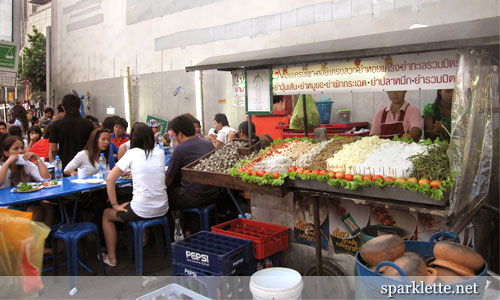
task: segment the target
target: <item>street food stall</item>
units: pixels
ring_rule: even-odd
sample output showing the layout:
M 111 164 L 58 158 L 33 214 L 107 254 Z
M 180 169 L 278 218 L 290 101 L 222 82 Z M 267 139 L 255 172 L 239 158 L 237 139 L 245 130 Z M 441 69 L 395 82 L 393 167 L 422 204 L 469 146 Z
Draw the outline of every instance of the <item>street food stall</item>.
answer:
M 280 139 L 269 147 L 235 163 L 233 168 L 221 172 L 226 174 L 224 180 L 211 180 L 219 171 L 196 170 L 197 161 L 185 168 L 186 179 L 235 189 L 235 182 L 249 185 L 240 189 L 251 191 L 251 211 L 252 219 L 292 227 L 289 247 L 281 256 L 282 265 L 293 268 L 306 275 L 354 275 L 354 257 L 363 243 L 377 235 L 367 230 L 377 226 L 388 226 L 400 229 L 400 235 L 407 240 L 427 241 L 435 232 L 450 231 L 457 233 L 461 243 L 478 249 L 495 271 L 498 267 L 498 257 L 490 251 L 495 244 L 480 238 L 485 229 L 471 223 L 476 215 L 487 213 L 490 219 L 497 216 L 498 186 L 498 132 L 498 71 L 496 54 L 485 49 L 467 49 L 360 57 L 353 57 L 337 61 L 306 62 L 284 65 L 265 64 L 252 66 L 250 62 L 238 62 L 238 67 L 248 63 L 247 69 L 269 70 L 262 74 L 270 74 L 268 83 L 274 94 L 295 94 L 371 92 L 395 90 L 454 89 L 451 138 L 449 144 L 441 141 L 414 143 L 406 139 L 383 140 L 376 137 L 335 137 L 322 141 L 313 141 L 306 124 L 303 133 L 304 138 Z M 199 64 L 186 70 L 211 68 L 215 66 Z M 282 196 L 267 190 L 281 187 Z M 255 79 L 256 70 L 250 78 L 246 72 L 246 81 Z M 227 63 L 218 69 L 231 70 Z

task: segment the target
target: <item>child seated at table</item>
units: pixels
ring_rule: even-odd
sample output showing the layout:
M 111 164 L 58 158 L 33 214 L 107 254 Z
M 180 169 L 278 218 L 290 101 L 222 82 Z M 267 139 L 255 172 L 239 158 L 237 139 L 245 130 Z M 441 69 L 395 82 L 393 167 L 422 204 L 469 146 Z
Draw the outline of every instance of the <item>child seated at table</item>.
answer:
M 5 188 L 17 185 L 22 182 L 39 182 L 50 179 L 50 173 L 47 168 L 38 155 L 31 152 L 25 153 L 24 141 L 19 136 L 9 136 L 3 140 L 1 147 L 0 172 L 0 188 Z M 36 221 L 42 221 L 47 225 L 51 225 L 53 220 L 53 208 L 51 204 L 42 200 L 40 205 L 30 205 L 27 210 L 33 213 L 32 219 Z M 30 162 L 35 160 L 35 163 Z

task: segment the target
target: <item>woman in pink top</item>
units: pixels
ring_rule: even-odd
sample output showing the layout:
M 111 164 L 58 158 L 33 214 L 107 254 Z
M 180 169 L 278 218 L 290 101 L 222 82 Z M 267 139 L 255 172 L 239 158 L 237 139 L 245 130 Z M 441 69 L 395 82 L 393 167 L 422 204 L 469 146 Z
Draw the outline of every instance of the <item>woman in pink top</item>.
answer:
M 396 136 L 400 137 L 405 136 L 411 138 L 416 142 L 418 142 L 422 134 L 423 122 L 422 115 L 419 109 L 404 100 L 406 91 L 389 91 L 387 93 L 391 102 L 388 106 L 379 109 L 375 115 L 370 133 L 370 135 L 378 135 L 382 138 L 392 138 Z

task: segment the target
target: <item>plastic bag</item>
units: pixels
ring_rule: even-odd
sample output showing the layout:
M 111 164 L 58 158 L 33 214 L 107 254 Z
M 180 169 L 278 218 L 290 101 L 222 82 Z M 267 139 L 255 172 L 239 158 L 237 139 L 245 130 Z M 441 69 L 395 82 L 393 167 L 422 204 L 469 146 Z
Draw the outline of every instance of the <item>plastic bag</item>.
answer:
M 0 298 L 32 298 L 37 296 L 37 292 L 43 288 L 40 276 L 43 260 L 43 253 L 45 240 L 50 233 L 50 229 L 45 224 L 31 220 L 32 214 L 15 210 L 11 210 L 4 208 L 0 208 L 0 276 L 4 276 L 0 282 Z
M 319 112 L 312 96 L 313 95 L 306 95 L 305 99 L 306 103 L 307 124 L 308 130 L 321 125 L 320 117 Z M 305 95 L 300 95 L 291 118 L 290 123 L 290 129 L 299 130 L 304 130 L 304 125 L 303 96 Z
M 451 167 L 457 174 L 455 186 L 451 192 L 450 209 L 452 216 L 450 226 L 455 232 L 461 232 L 487 199 L 492 173 L 495 140 L 494 129 L 494 108 L 499 102 L 498 64 L 493 53 L 480 49 L 463 50 L 459 57 L 459 65 L 452 108 L 452 126 L 450 144 L 448 151 Z

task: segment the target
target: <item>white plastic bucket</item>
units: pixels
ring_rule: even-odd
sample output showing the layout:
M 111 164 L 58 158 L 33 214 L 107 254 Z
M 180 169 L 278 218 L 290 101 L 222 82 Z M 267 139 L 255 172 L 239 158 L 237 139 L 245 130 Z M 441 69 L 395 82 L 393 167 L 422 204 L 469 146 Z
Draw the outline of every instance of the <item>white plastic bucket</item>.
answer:
M 297 271 L 287 268 L 276 267 L 272 268 L 264 269 L 254 273 L 251 277 L 249 287 L 254 299 L 259 300 L 300 300 L 303 286 L 302 276 Z

